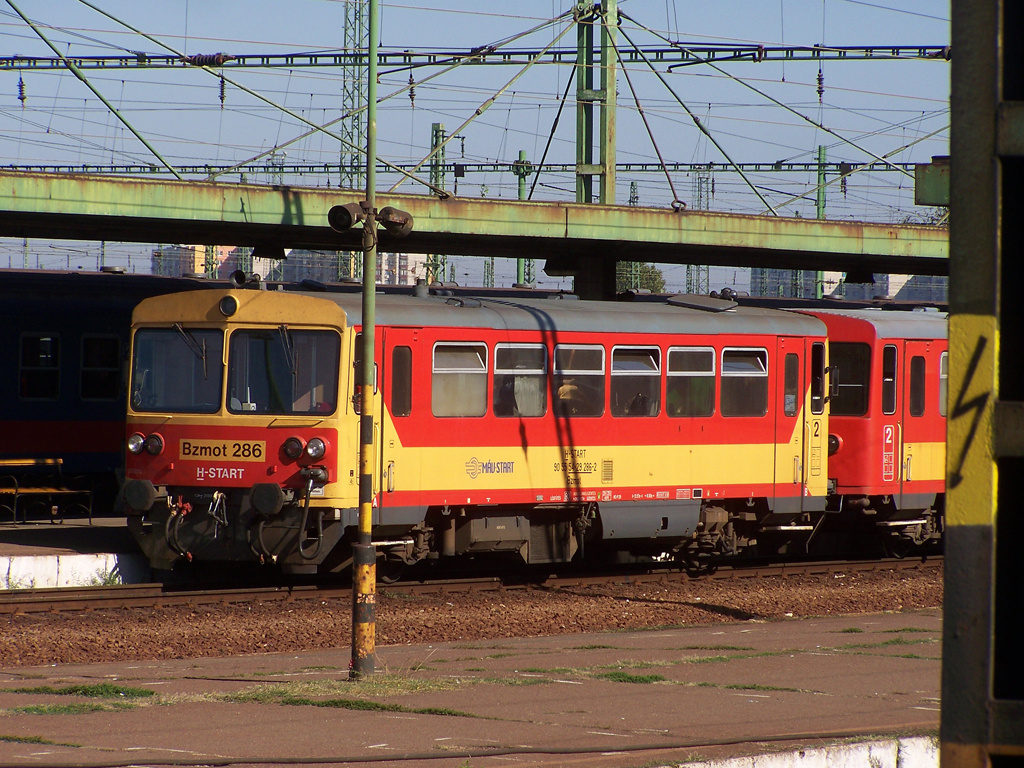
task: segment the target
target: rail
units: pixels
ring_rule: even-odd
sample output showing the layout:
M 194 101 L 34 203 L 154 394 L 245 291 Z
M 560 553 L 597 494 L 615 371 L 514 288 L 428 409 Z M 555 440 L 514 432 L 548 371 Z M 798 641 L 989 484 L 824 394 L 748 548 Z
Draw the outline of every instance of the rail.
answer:
M 67 508 L 76 507 L 83 509 L 92 524 L 92 487 L 84 481 L 68 480 L 63 474 L 63 458 L 52 458 L 0 458 L 0 492 L 0 500 L 10 496 L 10 505 L 0 502 L 0 509 L 11 513 L 12 523 L 18 523 L 19 501 L 25 501 L 21 513 L 23 522 L 28 522 L 28 509 L 35 504 L 49 504 L 50 523 L 64 523 L 64 507 L 59 503 L 51 503 L 58 499 L 68 499 Z
M 392 595 L 434 594 L 500 591 L 523 589 L 559 590 L 600 584 L 653 583 L 698 579 L 733 580 L 741 584 L 744 580 L 787 576 L 879 571 L 921 571 L 942 567 L 943 559 L 940 555 L 926 558 L 765 564 L 752 567 L 727 567 L 695 575 L 676 568 L 656 568 L 643 571 L 621 571 L 572 575 L 538 574 L 525 578 L 520 574 L 507 578 L 492 576 L 446 579 L 426 582 L 409 581 L 377 586 L 379 591 Z M 0 592 L 0 615 L 27 613 L 77 612 L 105 609 L 123 609 L 244 603 L 254 601 L 350 600 L 352 593 L 351 584 L 334 583 L 218 589 L 182 589 L 160 584 L 23 589 Z

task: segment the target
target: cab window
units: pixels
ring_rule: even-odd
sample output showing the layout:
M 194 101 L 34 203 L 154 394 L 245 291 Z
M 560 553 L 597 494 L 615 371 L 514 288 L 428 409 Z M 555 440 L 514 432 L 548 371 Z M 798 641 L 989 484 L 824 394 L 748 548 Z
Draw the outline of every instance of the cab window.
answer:
M 830 412 L 832 416 L 865 416 L 868 411 L 871 365 L 871 347 L 866 343 L 831 342 L 829 349 L 830 374 L 837 383 L 837 394 L 830 401 Z
M 223 368 L 222 358 L 223 332 L 219 330 L 191 328 L 176 323 L 172 328 L 142 328 L 136 331 L 134 338 L 131 383 L 131 401 L 133 409 L 137 412 L 214 413 L 220 409 Z
M 337 391 L 340 338 L 336 332 L 292 329 L 283 325 L 273 329 L 237 330 L 230 337 L 228 371 L 228 410 L 233 413 L 288 414 L 332 414 L 337 406 Z

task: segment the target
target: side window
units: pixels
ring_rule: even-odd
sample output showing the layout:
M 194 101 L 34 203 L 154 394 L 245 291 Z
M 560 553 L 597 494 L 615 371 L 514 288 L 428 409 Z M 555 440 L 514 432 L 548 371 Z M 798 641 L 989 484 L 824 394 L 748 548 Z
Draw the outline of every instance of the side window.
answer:
M 118 398 L 120 386 L 120 340 L 116 337 L 84 336 L 82 340 L 80 383 L 81 396 L 83 400 L 113 400 Z
M 924 415 L 926 402 L 925 391 L 925 384 L 926 362 L 924 356 L 915 356 L 911 358 L 910 381 L 910 399 L 909 408 L 911 417 L 919 417 Z
M 496 344 L 494 353 L 493 410 L 496 417 L 535 417 L 545 415 L 547 407 L 547 350 L 542 344 Z
M 743 416 L 762 416 L 767 413 L 768 395 L 767 349 L 726 348 L 722 354 L 721 379 L 721 414 L 728 417 Z
M 946 417 L 947 413 L 948 383 L 948 374 L 949 356 L 948 352 L 943 352 L 940 357 L 939 388 L 939 412 L 941 416 Z
M 605 351 L 603 347 L 595 345 L 557 345 L 554 352 L 553 390 L 556 399 L 554 406 L 559 416 L 600 416 L 604 414 L 605 391 L 604 361 Z
M 433 416 L 441 417 L 476 417 L 485 415 L 487 404 L 487 348 L 485 344 L 448 342 L 434 344 L 433 353 L 431 400 Z
M 59 397 L 60 344 L 59 336 L 48 334 L 27 334 L 21 337 L 19 380 L 19 394 L 22 399 L 55 400 Z
M 391 368 L 390 372 L 391 384 L 391 396 L 390 411 L 392 417 L 405 417 L 411 415 L 412 385 L 412 352 L 410 346 L 396 346 L 392 350 Z
M 669 349 L 666 376 L 666 411 L 670 417 L 705 417 L 713 415 L 715 408 L 715 352 L 713 348 L 685 348 L 675 347 Z
M 882 369 L 882 408 L 883 414 L 890 415 L 895 413 L 897 397 L 897 348 L 892 345 L 886 345 L 883 350 Z
M 825 345 L 821 342 L 817 342 L 812 345 L 811 362 L 811 413 L 818 416 L 824 412 L 825 396 Z
M 660 366 L 661 352 L 658 347 L 615 347 L 612 351 L 611 384 L 611 410 L 613 416 L 648 417 L 657 416 L 660 411 L 661 370 Z
M 796 416 L 799 408 L 800 391 L 799 358 L 797 354 L 789 353 L 785 355 L 784 372 L 784 415 L 791 417 Z

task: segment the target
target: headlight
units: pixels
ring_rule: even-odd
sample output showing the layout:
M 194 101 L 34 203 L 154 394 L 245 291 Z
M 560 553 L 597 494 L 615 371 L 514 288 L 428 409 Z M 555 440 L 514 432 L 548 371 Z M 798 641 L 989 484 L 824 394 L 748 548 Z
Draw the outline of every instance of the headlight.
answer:
M 130 453 L 137 455 L 141 453 L 144 447 L 145 438 L 141 433 L 135 433 L 128 438 L 127 447 Z
M 154 433 L 145 438 L 144 447 L 147 453 L 155 456 L 161 454 L 164 448 L 164 442 L 162 437 L 158 433 Z
M 828 455 L 831 456 L 838 452 L 842 444 L 841 440 L 837 435 L 829 434 L 827 440 L 827 447 Z
M 283 445 L 282 449 L 285 456 L 293 460 L 299 458 L 303 451 L 304 446 L 300 438 L 294 437 L 289 437 Z
M 239 304 L 237 298 L 231 295 L 225 295 L 219 302 L 219 311 L 226 317 L 231 317 L 237 312 Z
M 311 459 L 316 460 L 323 458 L 326 452 L 326 444 L 321 438 L 314 438 L 310 439 L 306 446 L 306 453 Z

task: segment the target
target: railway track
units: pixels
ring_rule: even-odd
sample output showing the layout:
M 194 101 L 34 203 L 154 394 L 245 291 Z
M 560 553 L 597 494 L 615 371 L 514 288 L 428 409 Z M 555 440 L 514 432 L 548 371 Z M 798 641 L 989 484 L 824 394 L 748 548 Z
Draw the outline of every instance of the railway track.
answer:
M 231 604 L 235 603 L 316 600 L 342 600 L 351 598 L 352 588 L 348 584 L 276 586 L 187 590 L 160 584 L 12 590 L 0 593 L 0 614 L 50 613 Z M 620 571 L 587 575 L 548 575 L 504 580 L 496 576 L 417 582 L 410 581 L 378 586 L 378 591 L 396 595 L 459 593 L 525 589 L 557 589 L 604 584 L 650 584 L 698 579 L 732 580 L 739 581 L 772 577 L 921 570 L 942 567 L 943 560 L 940 555 L 923 559 L 897 559 L 774 564 L 751 567 L 722 567 L 713 573 L 691 574 L 677 568 L 626 572 Z

